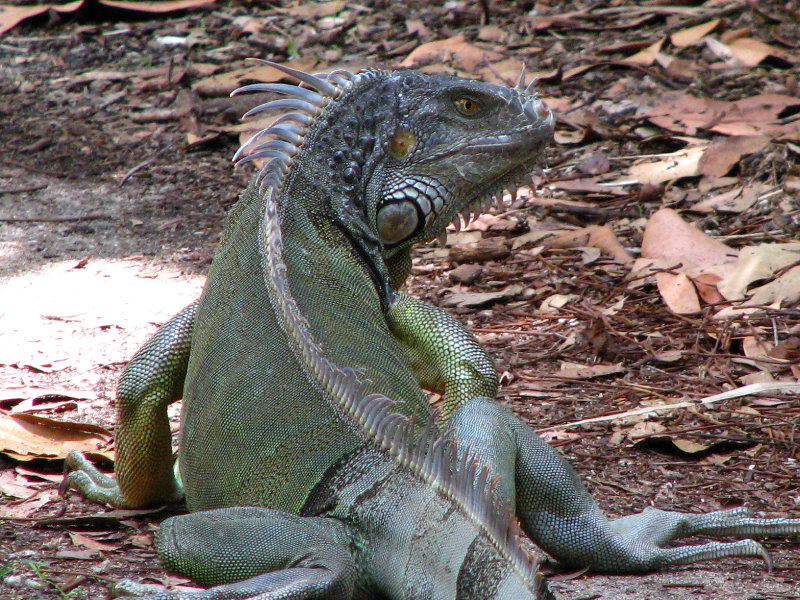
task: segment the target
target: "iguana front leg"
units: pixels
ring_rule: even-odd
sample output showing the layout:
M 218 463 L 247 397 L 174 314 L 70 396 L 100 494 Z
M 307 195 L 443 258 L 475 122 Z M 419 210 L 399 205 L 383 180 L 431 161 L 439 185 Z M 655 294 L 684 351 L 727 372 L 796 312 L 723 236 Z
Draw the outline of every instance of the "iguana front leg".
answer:
M 663 547 L 671 541 L 696 534 L 730 536 L 734 538 L 800 535 L 800 519 L 777 518 L 773 519 L 750 517 L 745 508 L 701 514 L 688 514 L 652 509 L 611 521 L 605 517 L 568 462 L 508 409 L 487 398 L 477 398 L 466 404 L 453 415 L 450 424 L 459 442 L 475 448 L 500 480 L 495 490 L 500 500 L 513 507 L 526 533 L 543 549 L 564 566 L 575 568 L 587 567 L 594 572 L 619 573 L 646 572 L 702 560 L 736 556 L 763 557 L 769 566 L 769 558 L 762 546 L 752 539 L 724 542 L 714 541 L 702 544 Z
M 171 434 L 167 412 L 168 405 L 181 397 L 190 353 L 191 338 L 198 302 L 193 302 L 160 328 L 129 362 L 120 380 L 116 401 L 118 416 L 116 431 L 116 481 L 97 470 L 80 452 L 74 451 L 67 456 L 66 468 L 72 471 L 67 474 L 62 485 L 62 491 L 71 488 L 79 490 L 87 498 L 122 508 L 141 508 L 179 501 L 183 497 L 182 489 L 173 472 L 172 459 Z
M 498 379 L 492 358 L 474 336 L 458 321 L 448 313 L 431 304 L 399 292 L 385 315 L 390 329 L 407 354 L 411 366 L 422 388 L 442 394 L 437 420 L 440 425 L 444 424 L 457 409 L 473 398 L 479 396 L 494 397 L 497 391 Z
M 203 585 L 214 587 L 193 593 L 175 593 L 164 590 L 159 591 L 127 581 L 116 585 L 116 593 L 152 600 L 310 600 L 316 598 L 334 598 L 344 600 L 353 596 L 358 572 L 348 546 L 350 542 L 345 525 L 336 519 L 320 517 L 302 517 L 279 511 L 255 507 L 233 507 L 199 512 L 166 519 L 156 533 L 155 544 L 159 557 L 168 570 L 186 576 Z

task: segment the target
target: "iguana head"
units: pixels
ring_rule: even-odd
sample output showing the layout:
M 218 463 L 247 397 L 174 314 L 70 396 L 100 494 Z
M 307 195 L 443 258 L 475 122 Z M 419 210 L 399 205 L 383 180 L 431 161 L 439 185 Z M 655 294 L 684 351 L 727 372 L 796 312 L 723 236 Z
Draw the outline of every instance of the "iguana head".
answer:
M 313 202 L 341 225 L 379 279 L 383 279 L 383 261 L 416 242 L 443 236 L 448 224 L 479 213 L 488 201 L 501 198 L 504 187 L 513 189 L 541 162 L 545 146 L 553 135 L 553 115 L 524 82 L 524 71 L 515 87 L 416 72 L 367 70 L 357 74 L 339 70 L 327 75 L 311 75 L 272 63 L 267 63 L 302 81 L 305 87 L 276 84 L 253 84 L 235 91 L 263 91 L 283 93 L 294 98 L 275 101 L 253 108 L 248 115 L 268 110 L 294 110 L 244 144 L 234 159 L 272 158 L 261 174 L 263 182 L 280 186 L 286 202 Z
M 381 160 L 372 171 L 366 189 L 366 206 L 368 218 L 387 254 L 416 242 L 440 236 L 451 221 L 458 225 L 459 214 L 467 222 L 473 214 L 479 213 L 487 200 L 501 199 L 503 188 L 517 185 L 541 161 L 546 144 L 552 136 L 553 118 L 546 106 L 520 84 L 515 88 L 452 77 L 423 75 L 412 70 L 387 75 L 387 84 L 396 90 L 394 97 L 394 116 L 382 139 Z

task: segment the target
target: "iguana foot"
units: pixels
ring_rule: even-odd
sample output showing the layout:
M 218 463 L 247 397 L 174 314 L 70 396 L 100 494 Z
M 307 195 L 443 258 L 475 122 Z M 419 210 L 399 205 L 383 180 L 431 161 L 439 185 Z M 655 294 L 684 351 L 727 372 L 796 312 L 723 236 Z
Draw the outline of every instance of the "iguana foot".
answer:
M 330 586 L 331 576 L 324 567 L 317 568 L 291 568 L 260 575 L 247 580 L 216 586 L 206 589 L 199 589 L 195 592 L 173 592 L 165 589 L 139 584 L 129 580 L 123 580 L 114 585 L 111 591 L 114 597 L 123 597 L 135 600 L 310 600 L 314 598 L 328 598 L 325 592 Z
M 126 497 L 115 479 L 97 469 L 91 461 L 84 456 L 81 452 L 72 450 L 65 459 L 65 475 L 58 491 L 63 495 L 70 489 L 74 489 L 88 499 L 96 502 L 110 505 L 117 508 L 142 508 L 141 502 L 133 501 Z M 163 498 L 163 504 L 170 504 L 182 502 L 184 498 L 183 489 L 177 475 L 171 493 Z
M 350 538 L 343 523 L 337 519 L 317 517 L 302 517 L 278 511 L 256 507 L 233 507 L 198 512 L 167 519 L 161 525 L 155 537 L 155 544 L 159 557 L 167 569 L 210 587 L 196 592 L 176 592 L 144 586 L 126 580 L 116 584 L 114 594 L 150 600 L 307 600 L 314 598 L 351 598 L 358 572 L 349 548 Z
M 697 545 L 663 548 L 662 546 L 674 540 L 698 534 L 717 536 L 729 536 L 741 538 L 750 536 L 759 538 L 800 535 L 800 519 L 752 517 L 750 511 L 745 506 L 733 509 L 700 514 L 689 514 L 652 509 L 611 521 L 611 528 L 633 546 L 648 547 L 650 555 L 662 566 L 687 564 L 695 561 L 737 556 L 760 557 L 765 561 L 768 570 L 772 570 L 772 560 L 762 545 L 751 539 L 742 539 L 732 542 L 713 542 Z

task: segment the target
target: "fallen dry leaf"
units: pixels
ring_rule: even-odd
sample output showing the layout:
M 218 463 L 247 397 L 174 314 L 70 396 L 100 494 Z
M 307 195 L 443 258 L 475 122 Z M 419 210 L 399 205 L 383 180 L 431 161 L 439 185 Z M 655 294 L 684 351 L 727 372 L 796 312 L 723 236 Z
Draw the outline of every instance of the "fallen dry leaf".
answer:
M 703 175 L 716 178 L 726 175 L 739 161 L 742 157 L 760 151 L 769 143 L 770 137 L 762 135 L 744 135 L 742 136 L 732 136 L 713 142 L 705 151 L 698 162 L 698 172 Z
M 30 497 L 36 492 L 35 488 L 29 486 L 25 478 L 20 476 L 10 469 L 0 471 L 0 494 L 8 498 L 16 498 L 21 499 Z
M 498 61 L 504 58 L 502 54 L 476 46 L 467 42 L 464 36 L 459 35 L 444 40 L 440 40 L 421 45 L 414 50 L 399 64 L 403 67 L 416 68 L 437 63 L 448 63 L 459 69 L 469 72 L 474 72 L 488 62 Z
M 682 219 L 677 211 L 670 209 L 661 209 L 654 213 L 647 222 L 642 242 L 641 252 L 643 258 L 663 258 L 676 264 L 681 263 L 685 269 L 689 266 L 703 266 L 731 262 L 737 258 L 737 251 L 714 239 Z
M 227 96 L 235 89 L 245 84 L 255 82 L 264 83 L 289 82 L 291 78 L 274 68 L 261 64 L 231 70 L 198 80 L 192 86 L 192 90 L 202 96 L 211 97 Z M 289 67 L 308 72 L 314 72 L 320 63 L 315 57 L 304 57 L 299 59 L 282 63 Z
M 0 451 L 17 460 L 26 461 L 38 458 L 63 459 L 72 450 L 100 454 L 113 461 L 113 451 L 108 449 L 112 435 L 107 429 L 94 425 L 54 420 L 31 414 L 10 414 L 4 411 L 0 415 Z
M 715 212 L 740 213 L 750 208 L 758 200 L 759 196 L 767 187 L 763 184 L 757 182 L 751 186 L 743 186 L 737 187 L 712 197 L 706 198 L 698 202 L 691 207 L 691 210 L 695 212 Z
M 732 102 L 703 97 L 698 97 L 682 92 L 675 91 L 664 95 L 662 102 L 642 115 L 657 126 L 679 133 L 694 136 L 700 130 L 708 130 L 727 135 L 766 135 L 772 137 L 794 135 L 793 123 L 783 123 L 780 116 L 788 107 L 800 105 L 800 98 L 778 94 L 760 94 Z
M 682 273 L 676 275 L 661 272 L 656 274 L 656 281 L 659 292 L 670 310 L 676 314 L 694 314 L 699 313 L 701 309 L 699 299 L 695 288 L 691 280 L 686 274 Z
M 681 48 L 695 44 L 707 35 L 717 29 L 720 24 L 720 19 L 713 19 L 713 20 L 691 27 L 680 30 L 670 35 L 670 41 L 672 45 Z
M 739 38 L 727 44 L 728 47 L 738 63 L 743 66 L 754 67 L 769 57 L 781 60 L 789 65 L 797 63 L 798 58 L 791 54 L 780 49 L 757 40 L 750 38 Z
M 722 278 L 714 273 L 701 273 L 690 277 L 694 284 L 698 294 L 703 301 L 709 304 L 716 304 L 724 301 L 724 297 L 719 292 L 717 288 L 717 284 Z
M 628 370 L 621 364 L 605 364 L 585 365 L 585 364 L 562 361 L 558 372 L 558 376 L 573 379 L 589 379 L 622 373 L 624 373 Z
M 340 12 L 344 7 L 342 2 L 338 0 L 327 0 L 329 1 L 302 2 L 294 6 L 283 8 L 276 7 L 276 10 L 303 19 L 311 21 L 315 21 L 320 18 L 333 16 Z
M 659 160 L 654 162 L 645 161 L 631 166 L 628 171 L 629 175 L 643 184 L 656 184 L 681 178 L 694 176 L 699 174 L 699 163 L 709 144 L 703 144 L 696 146 L 692 146 L 676 152 L 665 155 Z
M 653 64 L 661 53 L 661 49 L 667 37 L 662 37 L 661 39 L 631 56 L 624 59 L 623 62 L 644 66 L 649 66 Z
M 16 519 L 23 518 L 29 518 L 37 511 L 44 506 L 59 499 L 58 490 L 54 489 L 46 489 L 40 491 L 34 495 L 28 497 L 28 499 L 17 503 L 0 503 L 0 519 L 7 518 L 12 518 Z
M 709 286 L 728 274 L 732 269 L 737 256 L 736 251 L 707 235 L 683 220 L 677 212 L 671 209 L 661 209 L 652 215 L 647 224 L 643 238 L 641 252 L 643 259 L 654 259 L 650 269 L 668 269 L 673 272 L 656 272 L 656 281 L 659 291 L 668 307 L 677 314 L 692 314 L 700 311 L 700 302 L 692 278 L 698 279 L 703 275 L 712 275 L 701 280 L 704 285 Z M 707 296 L 713 296 L 707 288 L 704 292 Z
M 769 279 L 779 270 L 800 261 L 800 243 L 789 243 L 785 244 L 762 244 L 741 249 L 734 269 L 730 274 L 717 284 L 720 293 L 728 300 L 740 300 L 744 298 L 747 288 L 755 281 Z M 785 272 L 784 276 L 790 274 Z
M 749 358 L 763 358 L 768 356 L 772 346 L 763 340 L 752 335 L 749 335 L 742 338 L 742 350 L 745 356 Z
M 162 14 L 196 8 L 212 4 L 217 0 L 169 0 L 157 2 L 139 1 L 87 0 L 77 0 L 66 4 L 43 4 L 30 6 L 0 5 L 0 33 L 4 33 L 26 19 L 44 14 L 51 10 L 63 14 L 68 14 L 82 10 L 89 14 L 111 8 L 118 12 L 125 12 L 133 15 L 140 14 L 155 13 Z
M 584 228 L 563 233 L 547 241 L 544 247 L 553 248 L 569 248 L 585 246 L 593 246 L 620 263 L 625 264 L 633 262 L 633 258 L 621 244 L 611 228 L 607 226 L 592 225 Z
M 744 306 L 771 306 L 778 308 L 785 306 L 789 306 L 800 301 L 800 265 L 791 269 L 776 279 L 766 284 L 755 289 L 750 297 Z
M 505 288 L 496 292 L 456 292 L 447 296 L 441 301 L 441 305 L 445 307 L 475 308 L 487 306 L 496 302 L 504 300 L 509 300 L 520 294 L 524 289 L 522 285 L 516 284 L 511 284 Z
M 560 308 L 564 306 L 571 301 L 578 299 L 577 294 L 553 294 L 547 297 L 541 304 L 536 314 L 558 314 Z

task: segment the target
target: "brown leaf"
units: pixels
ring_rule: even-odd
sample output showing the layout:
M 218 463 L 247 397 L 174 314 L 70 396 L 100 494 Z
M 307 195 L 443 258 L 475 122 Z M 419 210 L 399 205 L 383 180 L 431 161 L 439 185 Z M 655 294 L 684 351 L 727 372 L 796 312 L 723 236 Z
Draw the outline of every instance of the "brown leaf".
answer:
M 287 8 L 278 8 L 277 10 L 302 19 L 311 20 L 315 20 L 324 17 L 333 16 L 342 10 L 344 4 L 339 0 L 327 0 L 329 1 L 305 2 L 301 2 L 294 6 Z
M 618 262 L 624 264 L 632 262 L 633 258 L 621 244 L 612 230 L 607 226 L 592 225 L 581 229 L 561 234 L 546 242 L 545 247 L 566 248 L 586 246 L 594 246 Z
M 694 314 L 699 313 L 701 309 L 696 290 L 688 276 L 682 273 L 676 275 L 661 272 L 656 274 L 656 281 L 659 292 L 670 310 L 676 314 Z
M 749 358 L 763 358 L 767 356 L 771 349 L 771 345 L 752 335 L 749 335 L 742 338 L 742 350 L 745 356 Z
M 196 82 L 192 85 L 192 89 L 200 95 L 214 97 L 227 96 L 235 89 L 247 83 L 254 82 L 272 83 L 292 80 L 288 76 L 274 68 L 262 64 L 233 70 L 207 77 Z M 299 59 L 282 63 L 286 66 L 308 72 L 316 71 L 319 62 L 315 57 L 304 57 Z
M 783 360 L 800 361 L 800 337 L 792 336 L 779 343 L 768 353 L 770 357 Z
M 467 42 L 464 36 L 459 35 L 444 40 L 440 40 L 421 45 L 414 50 L 402 61 L 400 66 L 412 68 L 416 68 L 437 63 L 446 63 L 464 71 L 473 72 L 488 62 L 498 61 L 504 58 L 502 54 L 486 49 L 478 47 Z
M 570 302 L 578 299 L 577 294 L 552 294 L 543 300 L 536 314 L 558 314 L 560 308 L 566 305 Z
M 649 66 L 654 63 L 658 54 L 660 54 L 662 46 L 666 40 L 666 37 L 662 37 L 661 39 L 633 55 L 624 59 L 623 62 L 644 66 Z
M 699 162 L 708 145 L 699 145 L 690 147 L 665 155 L 662 159 L 652 162 L 641 162 L 630 167 L 628 171 L 630 176 L 636 179 L 643 184 L 656 184 L 664 182 L 697 175 L 699 167 Z
M 727 174 L 739 161 L 742 157 L 759 151 L 769 143 L 769 137 L 761 135 L 754 136 L 733 136 L 715 141 L 705 151 L 699 161 L 698 167 L 700 174 L 711 177 L 721 177 Z
M 785 243 L 783 244 L 763 244 L 747 247 L 741 250 L 734 270 L 717 285 L 719 290 L 727 300 L 738 300 L 745 297 L 745 292 L 752 282 L 769 279 L 778 271 L 800 260 L 800 243 Z M 792 285 L 791 276 L 787 278 L 788 288 Z M 789 275 L 790 271 L 781 275 L 781 279 Z M 800 290 L 800 284 L 797 289 Z
M 82 546 L 92 550 L 102 550 L 106 551 L 119 549 L 118 545 L 97 541 L 90 537 L 76 532 L 69 532 L 69 535 L 74 545 Z
M 712 197 L 702 200 L 691 207 L 691 210 L 697 212 L 717 212 L 740 213 L 748 209 L 755 204 L 765 187 L 763 184 L 757 183 L 755 185 L 747 187 L 737 187 Z
M 18 475 L 11 469 L 0 470 L 0 493 L 6 497 L 22 499 L 32 496 L 35 492 L 35 488 L 29 486 L 26 480 L 22 477 Z
M 683 29 L 670 35 L 670 40 L 673 45 L 680 48 L 686 47 L 695 44 L 708 34 L 717 29 L 720 23 L 720 19 L 715 19 L 705 23 L 691 27 Z
M 573 379 L 590 379 L 628 372 L 626 368 L 620 364 L 603 364 L 587 365 L 579 363 L 562 362 L 559 369 L 558 376 Z
M 5 518 L 30 518 L 34 513 L 47 504 L 58 499 L 58 491 L 55 489 L 45 489 L 32 496 L 28 496 L 28 499 L 17 503 L 0 503 L 0 519 Z
M 729 43 L 728 47 L 739 64 L 752 67 L 757 65 L 769 57 L 780 60 L 788 65 L 797 64 L 797 57 L 780 49 L 751 38 L 740 38 Z
M 708 98 L 698 98 L 682 92 L 666 93 L 663 101 L 644 115 L 653 123 L 666 129 L 688 135 L 695 135 L 699 129 L 706 129 L 727 135 L 767 135 L 776 136 L 789 133 L 789 124 L 782 124 L 780 116 L 788 107 L 800 105 L 800 99 L 785 95 L 775 94 L 760 94 L 734 102 L 730 102 Z
M 107 429 L 94 425 L 53 420 L 30 414 L 10 414 L 6 412 L 0 412 L 0 451 L 17 460 L 31 460 L 36 458 L 63 459 L 72 450 L 100 454 L 113 460 L 113 452 L 107 449 L 112 437 Z
M 690 266 L 717 264 L 737 259 L 737 251 L 712 238 L 690 224 L 684 221 L 674 209 L 661 209 L 652 215 L 648 221 L 643 237 L 641 249 L 643 258 L 665 258 L 676 263 L 681 262 L 684 268 Z
M 736 251 L 710 237 L 683 220 L 675 210 L 663 208 L 652 215 L 645 229 L 641 249 L 642 257 L 655 259 L 656 265 L 674 272 L 656 272 L 656 280 L 659 291 L 670 309 L 677 314 L 690 314 L 699 312 L 700 306 L 696 290 L 689 276 L 696 278 L 705 273 L 710 273 L 718 279 L 729 272 L 737 255 Z
M 456 292 L 445 297 L 440 304 L 445 307 L 475 308 L 487 306 L 503 300 L 510 300 L 523 292 L 523 286 L 518 284 L 512 284 L 503 289 L 496 292 Z
M 44 4 L 28 6 L 0 5 L 0 33 L 4 33 L 26 19 L 44 14 L 51 10 L 63 14 L 70 14 L 82 9 L 88 13 L 96 12 L 103 7 L 117 9 L 134 15 L 138 14 L 157 13 L 161 14 L 201 7 L 214 3 L 217 0 L 168 0 L 159 2 L 135 1 L 91 0 L 77 0 L 66 4 Z
M 724 297 L 719 292 L 715 284 L 722 278 L 714 273 L 701 273 L 690 277 L 695 286 L 698 294 L 703 301 L 709 304 L 715 304 L 724 301 Z
M 786 272 L 776 279 L 753 290 L 752 294 L 744 306 L 772 306 L 779 307 L 792 305 L 800 300 L 800 265 Z

